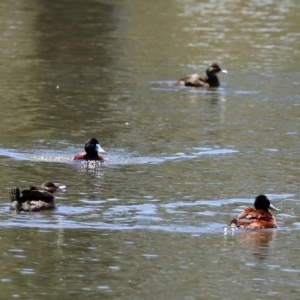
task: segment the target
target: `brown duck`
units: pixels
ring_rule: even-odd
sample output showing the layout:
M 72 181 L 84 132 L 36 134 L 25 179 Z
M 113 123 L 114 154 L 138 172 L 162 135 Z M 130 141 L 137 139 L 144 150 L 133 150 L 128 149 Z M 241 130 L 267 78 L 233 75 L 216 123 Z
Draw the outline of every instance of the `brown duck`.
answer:
M 202 88 L 208 88 L 219 87 L 220 83 L 217 74 L 221 72 L 224 73 L 229 73 L 225 70 L 221 68 L 217 63 L 211 63 L 206 70 L 206 76 L 197 74 L 193 74 L 187 75 L 183 77 L 177 81 L 176 85 L 181 86 L 186 86 Z
M 10 194 L 11 202 L 11 209 L 18 211 L 36 211 L 54 209 L 56 208 L 55 202 L 55 198 L 53 194 L 58 190 L 61 190 L 65 188 L 65 186 L 59 186 L 55 185 L 52 181 L 47 181 L 38 188 L 34 186 L 30 186 L 29 189 L 25 189 L 21 191 L 19 187 L 12 189 Z
M 254 208 L 250 207 L 245 208 L 237 217 L 230 222 L 228 226 L 232 228 L 255 229 L 277 228 L 276 220 L 272 213 L 268 210 L 279 210 L 271 204 L 269 199 L 264 195 L 260 195 L 255 198 L 254 204 Z
M 92 138 L 88 140 L 85 145 L 85 152 L 83 152 L 79 153 L 74 156 L 73 160 L 86 160 L 86 161 L 90 160 L 101 161 L 101 162 L 105 161 L 105 158 L 98 152 L 105 152 L 101 146 L 99 142 L 96 138 Z

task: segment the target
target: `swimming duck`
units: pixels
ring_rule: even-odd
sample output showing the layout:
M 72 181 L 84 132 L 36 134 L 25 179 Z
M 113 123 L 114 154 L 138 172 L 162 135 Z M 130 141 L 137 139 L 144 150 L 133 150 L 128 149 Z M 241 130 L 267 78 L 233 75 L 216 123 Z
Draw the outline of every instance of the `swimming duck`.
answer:
M 223 73 L 228 73 L 225 69 L 222 70 L 218 64 L 216 63 L 211 63 L 206 70 L 206 76 L 204 76 L 197 74 L 193 74 L 187 75 L 183 77 L 177 81 L 176 85 L 183 86 L 198 87 L 202 88 L 219 87 L 220 83 L 216 73 L 222 72 Z
M 65 188 L 65 186 L 59 186 L 55 185 L 52 181 L 47 181 L 38 188 L 34 186 L 30 186 L 29 189 L 25 189 L 21 191 L 19 187 L 12 189 L 10 194 L 11 200 L 11 209 L 18 211 L 37 211 L 49 209 L 55 209 L 56 207 L 53 193 L 57 191 L 57 190 L 61 190 Z
M 105 152 L 102 147 L 101 147 L 99 142 L 96 138 L 92 138 L 86 142 L 85 147 L 85 152 L 79 153 L 74 156 L 73 160 L 93 160 L 102 161 L 102 163 L 105 159 L 101 154 L 100 156 L 99 152 Z
M 254 204 L 254 208 L 250 207 L 246 208 L 234 219 L 227 225 L 233 228 L 257 229 L 277 228 L 275 217 L 268 210 L 279 210 L 271 204 L 269 199 L 264 195 L 260 195 L 255 198 Z

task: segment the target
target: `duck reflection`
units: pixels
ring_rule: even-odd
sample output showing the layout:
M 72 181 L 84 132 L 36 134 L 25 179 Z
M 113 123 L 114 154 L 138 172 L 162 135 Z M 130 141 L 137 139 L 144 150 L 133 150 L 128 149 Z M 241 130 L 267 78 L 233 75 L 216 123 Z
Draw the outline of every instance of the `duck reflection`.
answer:
M 221 103 L 226 102 L 226 96 L 224 92 L 218 90 L 206 91 L 201 90 L 201 91 L 196 90 L 194 93 L 194 91 L 190 91 L 186 94 L 187 96 L 187 102 L 191 104 L 196 104 L 205 102 L 206 103 L 213 105 L 218 105 Z
M 270 247 L 276 236 L 276 230 L 272 229 L 267 229 L 263 230 L 232 230 L 232 236 L 236 238 L 237 245 L 241 248 L 247 250 L 251 249 L 253 252 L 253 256 L 260 260 L 264 259 L 268 256 Z

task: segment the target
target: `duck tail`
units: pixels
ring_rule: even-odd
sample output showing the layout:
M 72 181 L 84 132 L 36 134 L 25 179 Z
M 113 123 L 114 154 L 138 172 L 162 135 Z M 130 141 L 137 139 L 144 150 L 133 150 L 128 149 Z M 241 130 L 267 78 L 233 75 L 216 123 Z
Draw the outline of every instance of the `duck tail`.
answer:
M 20 189 L 18 186 L 17 188 L 11 189 L 10 195 L 11 201 L 12 202 L 16 201 L 19 202 L 20 202 L 21 198 L 21 194 Z

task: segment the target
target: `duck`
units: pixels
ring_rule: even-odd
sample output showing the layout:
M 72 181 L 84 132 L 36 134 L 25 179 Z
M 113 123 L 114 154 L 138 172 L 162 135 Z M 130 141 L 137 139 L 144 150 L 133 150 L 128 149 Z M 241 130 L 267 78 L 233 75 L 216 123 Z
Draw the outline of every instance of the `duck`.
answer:
M 56 209 L 54 193 L 59 190 L 63 190 L 66 186 L 59 186 L 55 184 L 51 181 L 45 181 L 40 187 L 36 187 L 31 185 L 28 189 L 25 189 L 21 191 L 19 187 L 13 188 L 10 193 L 11 203 L 11 210 L 22 211 L 27 211 L 31 212 L 35 211 Z
M 220 86 L 220 84 L 219 80 L 217 76 L 217 73 L 228 73 L 227 70 L 221 68 L 218 63 L 214 62 L 210 64 L 209 64 L 206 70 L 206 76 L 197 74 L 193 74 L 187 75 L 178 80 L 176 84 L 178 86 L 184 86 L 202 88 L 215 88 Z
M 256 229 L 260 229 L 277 228 L 276 220 L 270 210 L 279 210 L 272 205 L 268 197 L 262 194 L 257 196 L 254 201 L 254 208 L 250 207 L 246 208 L 234 219 L 227 225 L 235 230 L 235 228 L 252 229 L 250 230 Z
M 84 147 L 85 148 L 85 152 L 83 152 L 79 153 L 74 156 L 73 160 L 83 160 L 87 161 L 92 160 L 104 162 L 105 160 L 104 156 L 98 153 L 101 152 L 105 152 L 105 151 L 101 146 L 99 142 L 96 138 L 90 138 L 86 143 Z

